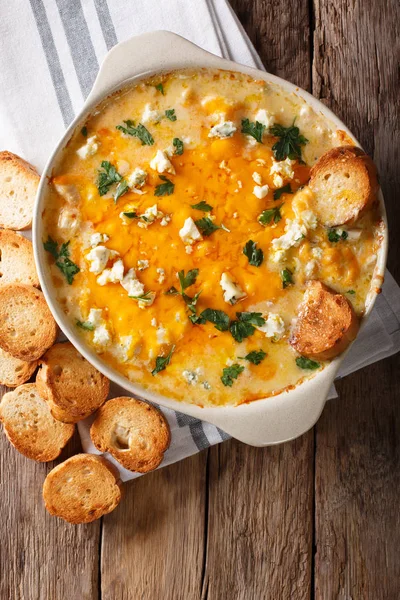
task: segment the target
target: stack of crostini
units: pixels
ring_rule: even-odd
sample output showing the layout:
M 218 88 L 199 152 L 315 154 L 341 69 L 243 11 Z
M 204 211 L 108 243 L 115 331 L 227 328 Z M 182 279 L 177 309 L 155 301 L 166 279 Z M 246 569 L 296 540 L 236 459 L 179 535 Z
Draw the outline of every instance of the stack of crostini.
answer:
M 0 419 L 9 442 L 24 456 L 39 462 L 48 462 L 56 459 L 74 433 L 75 423 L 96 413 L 90 432 L 93 443 L 99 451 L 108 453 L 126 469 L 142 473 L 155 469 L 161 463 L 170 443 L 170 430 L 164 415 L 152 405 L 133 397 L 119 397 L 107 401 L 109 393 L 109 381 L 78 353 L 70 342 L 56 343 L 57 326 L 41 292 L 35 266 L 31 241 L 15 231 L 30 229 L 35 197 L 40 178 L 35 168 L 21 158 L 5 150 L 0 156 L 0 384 L 14 389 L 5 393 L 0 403 Z M 78 454 L 57 465 L 47 475 L 43 488 L 44 504 L 50 513 L 72 523 L 88 523 L 114 510 L 121 500 L 121 485 L 118 469 L 103 457 L 89 454 Z

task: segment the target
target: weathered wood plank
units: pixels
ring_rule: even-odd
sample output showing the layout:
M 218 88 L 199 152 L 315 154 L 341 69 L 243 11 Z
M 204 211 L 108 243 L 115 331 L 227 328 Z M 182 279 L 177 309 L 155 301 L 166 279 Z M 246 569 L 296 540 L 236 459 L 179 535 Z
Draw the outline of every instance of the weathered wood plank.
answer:
M 275 448 L 255 449 L 233 441 L 210 450 L 208 530 L 206 565 L 202 597 L 211 600 L 223 599 L 229 589 L 229 595 L 237 600 L 309 599 L 311 587 L 313 475 L 313 431 L 298 440 Z M 268 71 L 309 89 L 311 81 L 309 8 L 307 1 L 256 0 L 251 3 L 245 0 L 235 0 L 231 3 L 260 55 Z
M 374 598 L 397 599 L 400 586 L 400 564 L 398 560 L 398 549 L 400 542 L 400 525 L 398 507 L 400 488 L 400 457 L 398 440 L 400 435 L 400 408 L 397 383 L 400 360 L 395 356 L 348 378 L 339 385 L 340 399 L 329 404 L 317 426 L 316 459 L 316 537 L 315 590 L 317 599 L 334 598 L 343 599 Z M 397 197 L 399 185 L 398 164 L 399 115 L 397 66 L 399 58 L 399 43 L 395 24 L 399 22 L 399 4 L 394 0 L 383 2 L 337 1 L 317 0 L 315 4 L 315 55 L 313 68 L 314 94 L 319 96 L 345 121 L 377 163 L 386 202 L 391 230 L 397 232 L 400 224 L 400 211 Z M 389 266 L 399 280 L 400 273 L 398 236 L 392 235 Z
M 203 564 L 207 453 L 203 452 L 188 459 L 127 484 L 125 499 L 115 511 L 103 519 L 103 528 L 101 562 L 101 586 L 102 600 L 162 599 L 167 600 L 196 600 L 200 598 Z
M 98 568 L 100 523 L 84 526 L 73 526 L 50 516 L 45 509 L 42 499 L 42 484 L 48 471 L 57 463 L 80 451 L 80 443 L 77 434 L 64 450 L 59 460 L 53 463 L 44 464 L 36 463 L 20 455 L 9 443 L 3 431 L 0 431 L 0 489 L 1 507 L 0 530 L 0 598 L 6 600 L 59 600 L 69 598 L 78 598 L 84 600 L 93 600 L 98 598 Z
M 310 596 L 312 541 L 313 463 L 313 436 L 311 432 L 293 442 L 265 449 L 255 449 L 235 441 L 224 444 L 212 450 L 210 468 L 208 542 L 204 597 L 210 600 L 220 600 L 229 589 L 229 595 L 236 600 L 275 600 L 279 599 L 308 600 Z

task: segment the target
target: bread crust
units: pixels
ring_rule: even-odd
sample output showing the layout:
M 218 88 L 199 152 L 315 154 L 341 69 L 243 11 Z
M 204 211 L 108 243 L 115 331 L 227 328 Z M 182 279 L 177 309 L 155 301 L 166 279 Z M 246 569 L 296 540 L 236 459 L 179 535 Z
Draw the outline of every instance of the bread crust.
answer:
M 0 230 L 0 284 L 7 284 L 17 283 L 27 285 L 31 285 L 35 287 L 39 287 L 39 281 L 35 266 L 32 243 L 27 239 L 11 230 Z
M 15 357 L 27 361 L 36 361 L 55 342 L 57 331 L 56 324 L 42 293 L 34 287 L 20 284 L 0 285 L 0 347 Z
M 299 315 L 289 341 L 293 348 L 301 355 L 314 360 L 330 360 L 343 352 L 356 337 L 359 327 L 359 321 L 351 305 L 345 297 L 319 281 L 309 281 L 302 305 L 299 309 Z
M 0 227 L 18 230 L 28 229 L 32 223 L 33 208 L 40 177 L 35 168 L 29 163 L 17 155 L 7 151 L 2 151 L 0 154 Z
M 60 454 L 62 450 L 74 433 L 74 425 L 65 424 L 57 421 L 52 416 L 46 403 L 39 394 L 33 383 L 20 386 L 4 395 L 0 404 L 0 417 L 7 437 L 13 446 L 23 455 L 38 462 L 47 462 L 56 459 Z
M 89 523 L 113 511 L 118 505 L 122 497 L 122 486 L 117 469 L 108 461 L 102 457 L 89 454 L 79 454 L 73 456 L 57 466 L 47 475 L 43 488 L 43 497 L 46 508 L 50 514 L 73 524 Z
M 145 473 L 156 469 L 162 461 L 165 453 L 170 443 L 170 431 L 168 423 L 163 414 L 151 404 L 132 397 L 119 397 L 108 401 L 98 412 L 90 431 L 91 438 L 96 448 L 103 452 L 108 452 L 123 466 L 127 469 L 136 472 Z
M 39 361 L 40 367 L 36 378 L 36 382 L 39 392 L 48 403 L 53 416 L 58 420 L 68 423 L 75 423 L 87 417 L 97 410 L 106 401 L 109 391 L 109 380 L 97 370 L 86 360 L 80 354 L 70 342 L 58 343 L 51 347 Z
M 320 222 L 327 227 L 332 227 L 354 222 L 375 201 L 378 188 L 377 170 L 373 162 L 360 148 L 352 146 L 341 146 L 333 148 L 322 155 L 310 171 L 309 186 L 313 193 L 311 208 L 315 213 Z

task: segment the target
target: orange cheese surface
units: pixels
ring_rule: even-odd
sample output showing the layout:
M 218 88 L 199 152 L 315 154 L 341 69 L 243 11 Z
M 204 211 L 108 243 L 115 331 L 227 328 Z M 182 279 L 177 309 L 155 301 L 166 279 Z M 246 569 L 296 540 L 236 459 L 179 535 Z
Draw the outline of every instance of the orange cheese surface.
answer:
M 102 359 L 130 379 L 163 395 L 202 405 L 240 403 L 274 394 L 313 374 L 296 366 L 296 354 L 287 341 L 307 279 L 319 278 L 347 296 L 361 315 L 372 276 L 377 240 L 368 214 L 360 224 L 359 238 L 332 244 L 309 209 L 311 192 L 307 185 L 310 167 L 322 153 L 337 143 L 335 130 L 295 95 L 285 95 L 279 88 L 237 73 L 205 71 L 171 73 L 126 89 L 104 102 L 70 141 L 51 182 L 50 201 L 44 214 L 47 235 L 59 245 L 67 242 L 71 261 L 79 268 L 70 285 L 49 253 L 49 264 L 60 303 L 87 343 Z M 290 128 L 294 119 L 307 141 L 302 148 L 302 160 L 277 161 L 273 148 L 278 138 L 268 133 L 274 122 Z M 240 341 L 228 330 L 222 331 L 201 317 L 205 309 L 222 312 L 231 323 L 238 319 L 237 313 L 256 313 L 265 321 Z M 259 117 L 265 124 L 259 140 L 241 131 L 245 118 L 254 125 Z M 247 243 L 263 254 L 254 265 L 244 250 Z M 192 273 L 191 284 L 182 291 L 177 273 Z M 223 377 L 224 370 L 237 364 L 241 367 L 232 381 Z M 259 365 L 245 358 L 252 351 L 264 352 Z M 107 189 L 101 189 L 101 174 L 112 169 Z M 265 211 L 275 211 L 267 223 L 259 220 Z M 135 168 L 143 171 L 141 180 L 133 183 Z M 299 238 L 289 239 L 294 227 L 300 227 Z M 154 371 L 159 362 L 171 357 L 162 370 Z M 292 281 L 285 285 L 283 271 L 290 271 Z M 107 256 L 100 267 L 93 256 Z M 137 282 L 129 288 L 128 274 Z M 124 192 L 114 201 L 119 185 Z M 276 200 L 276 189 L 285 189 Z

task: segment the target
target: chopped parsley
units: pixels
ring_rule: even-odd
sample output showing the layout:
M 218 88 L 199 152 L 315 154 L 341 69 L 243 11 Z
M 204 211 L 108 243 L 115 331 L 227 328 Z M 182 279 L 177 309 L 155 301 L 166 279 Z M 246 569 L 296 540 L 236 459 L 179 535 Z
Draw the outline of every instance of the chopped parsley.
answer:
M 203 201 L 200 202 L 191 206 L 192 208 L 205 212 L 210 212 L 213 208 L 213 207 L 203 200 Z
M 232 365 L 223 369 L 223 373 L 221 379 L 222 383 L 226 386 L 232 387 L 234 380 L 238 378 L 238 376 L 244 371 L 244 367 L 236 363 Z
M 253 364 L 258 365 L 264 360 L 267 355 L 265 351 L 261 350 L 258 351 L 254 350 L 249 353 L 244 357 L 242 358 L 252 363 Z
M 117 125 L 116 128 L 126 134 L 137 138 L 141 141 L 142 145 L 148 145 L 150 146 L 154 144 L 154 139 L 150 133 L 143 124 L 139 123 L 137 127 L 135 127 L 135 122 L 131 120 L 122 121 L 125 123 L 125 126 Z
M 117 186 L 117 187 L 113 196 L 115 204 L 117 202 L 119 198 L 125 194 L 128 191 L 129 187 L 128 183 L 124 180 L 122 180 Z
M 272 149 L 274 156 L 277 161 L 281 161 L 287 159 L 302 161 L 301 146 L 305 145 L 308 141 L 300 132 L 298 127 L 293 124 L 288 128 L 276 123 L 271 127 L 269 129 L 269 133 L 276 137 L 280 138 L 272 147 Z
M 81 270 L 70 258 L 69 247 L 70 241 L 66 242 L 61 245 L 60 250 L 58 250 L 58 243 L 56 242 L 49 236 L 47 241 L 43 244 L 45 250 L 49 252 L 56 260 L 55 264 L 64 275 L 69 285 L 73 284 L 74 276 Z
M 175 345 L 173 345 L 170 351 L 167 356 L 158 356 L 156 359 L 156 365 L 154 369 L 152 370 L 152 374 L 153 376 L 160 372 L 161 371 L 165 370 L 166 368 L 170 363 L 172 355 L 175 349 Z
M 138 214 L 134 211 L 130 212 L 123 212 L 123 215 L 127 217 L 128 218 L 132 219 L 136 218 L 140 218 Z
M 95 327 L 92 323 L 88 322 L 83 322 L 79 320 L 76 320 L 76 325 L 83 330 L 92 331 L 96 328 Z
M 180 292 L 173 285 L 164 295 L 181 295 L 190 313 L 189 318 L 193 324 L 205 323 L 205 321 L 202 317 L 197 315 L 196 310 L 197 301 L 201 293 L 201 290 L 192 297 L 187 295 L 185 291 L 188 287 L 192 286 L 196 281 L 199 271 L 198 269 L 193 269 L 188 271 L 186 276 L 184 270 L 178 271 L 178 277 L 180 285 Z
M 186 289 L 191 286 L 195 283 L 199 272 L 199 269 L 193 269 L 188 271 L 186 275 L 185 274 L 184 270 L 179 271 L 178 274 L 178 278 L 180 283 L 181 289 L 181 293 L 183 294 Z
M 169 195 L 173 194 L 175 186 L 173 182 L 166 177 L 160 174 L 160 178 L 164 183 L 158 185 L 155 189 L 154 195 L 157 196 L 162 196 Z
M 264 257 L 262 249 L 257 249 L 256 246 L 257 244 L 250 239 L 246 244 L 243 249 L 243 253 L 248 259 L 250 265 L 259 267 L 262 264 Z
M 349 290 L 346 292 L 348 294 L 355 295 L 356 291 L 355 293 L 355 290 L 351 290 L 353 289 Z
M 315 370 L 319 368 L 321 364 L 317 362 L 303 356 L 300 357 L 296 358 L 296 365 L 300 368 L 306 370 Z
M 165 109 L 165 114 L 166 118 L 173 122 L 177 120 L 176 114 L 175 113 L 175 109 L 167 109 L 166 111 Z
M 333 243 L 337 243 L 341 240 L 346 240 L 348 237 L 348 232 L 343 230 L 329 229 L 327 235 L 329 242 Z
M 165 95 L 164 88 L 163 89 L 163 85 L 164 84 L 160 83 L 155 86 L 155 88 L 163 95 Z
M 101 168 L 98 172 L 98 176 L 97 185 L 100 196 L 105 195 L 109 190 L 113 184 L 118 183 L 122 181 L 122 177 L 117 171 L 115 166 L 108 161 L 102 161 Z
M 229 316 L 224 312 L 220 310 L 210 309 L 212 308 L 207 308 L 200 313 L 200 318 L 204 320 L 214 324 L 216 329 L 220 331 L 227 331 L 229 328 Z
M 263 225 L 268 225 L 272 223 L 278 223 L 282 218 L 280 210 L 284 204 L 282 202 L 279 206 L 264 210 L 258 218 L 259 223 Z
M 210 217 L 204 217 L 200 219 L 195 221 L 196 226 L 200 231 L 204 237 L 208 237 L 214 232 L 219 229 L 222 229 L 228 232 L 230 231 L 222 224 L 220 226 L 215 224 Z
M 183 141 L 178 138 L 174 138 L 173 141 L 173 145 L 175 149 L 174 154 L 177 155 L 182 155 L 184 150 L 184 145 Z
M 262 139 L 265 129 L 265 125 L 257 121 L 254 123 L 247 118 L 243 119 L 241 125 L 242 125 L 241 132 L 247 135 L 251 136 L 256 139 L 257 142 L 262 143 Z
M 262 316 L 262 313 L 250 312 L 239 312 L 235 314 L 238 318 L 238 320 L 232 321 L 229 328 L 230 332 L 232 336 L 236 341 L 240 343 L 255 332 L 255 326 L 261 326 L 265 324 L 265 320 Z
M 152 302 L 154 296 L 154 292 L 150 291 L 148 291 L 143 294 L 136 296 L 129 296 L 129 298 L 133 299 L 139 302 L 144 302 L 142 303 L 148 304 Z
M 86 126 L 83 126 L 81 129 L 81 134 L 86 138 L 88 134 L 88 131 Z
M 273 191 L 273 198 L 274 200 L 278 200 L 280 199 L 282 194 L 286 193 L 291 194 L 293 194 L 293 192 L 291 188 L 291 184 L 289 183 L 284 186 Z
M 285 269 L 281 271 L 281 275 L 282 283 L 284 289 L 293 284 L 294 284 L 294 279 L 293 281 L 292 273 L 293 272 L 286 268 Z

